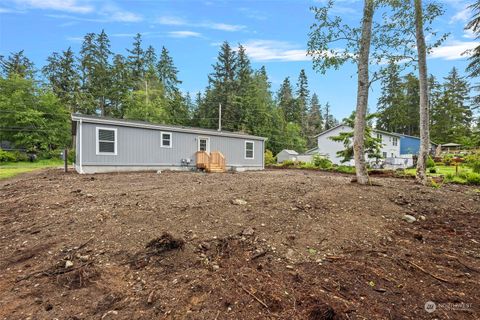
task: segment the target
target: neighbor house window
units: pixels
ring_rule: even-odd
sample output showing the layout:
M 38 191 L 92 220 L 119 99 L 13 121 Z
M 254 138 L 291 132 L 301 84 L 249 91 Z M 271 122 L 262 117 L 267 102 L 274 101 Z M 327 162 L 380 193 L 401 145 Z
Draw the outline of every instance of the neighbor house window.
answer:
M 383 152 L 383 158 L 387 158 L 387 152 Z
M 97 127 L 96 130 L 97 143 L 96 146 L 96 153 L 99 155 L 117 155 L 117 129 L 101 128 Z
M 246 141 L 245 144 L 245 158 L 248 159 L 254 159 L 254 142 L 252 141 Z
M 172 133 L 166 132 L 161 132 L 161 147 L 170 148 L 172 147 Z
M 376 137 L 377 135 L 377 140 L 378 138 L 381 142 L 382 140 L 382 134 L 378 133 L 377 133 Z
M 393 146 L 397 146 L 398 144 L 398 139 L 395 137 L 394 137 L 392 142 L 393 144 Z

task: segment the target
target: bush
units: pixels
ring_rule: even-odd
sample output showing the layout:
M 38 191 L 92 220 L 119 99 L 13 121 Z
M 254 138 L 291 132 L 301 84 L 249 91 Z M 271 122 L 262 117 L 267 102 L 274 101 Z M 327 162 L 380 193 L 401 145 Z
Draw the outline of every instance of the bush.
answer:
M 433 159 L 429 156 L 427 159 L 426 166 L 427 168 L 431 168 L 435 167 L 435 163 Z
M 63 151 L 63 149 L 58 149 L 54 150 L 50 150 L 40 151 L 38 154 L 38 158 L 41 159 L 62 159 L 61 154 Z
M 264 155 L 264 159 L 265 165 L 271 165 L 276 163 L 276 160 L 274 156 L 273 155 L 272 151 L 266 149 Z
M 442 160 L 445 166 L 449 166 L 453 164 L 453 156 L 448 154 L 444 156 Z
M 429 168 L 429 173 L 434 173 L 432 174 L 436 173 L 436 169 L 434 166 L 433 168 Z
M 472 154 L 466 157 L 465 158 L 465 163 L 471 168 L 474 173 L 480 173 L 480 154 Z
M 333 170 L 337 172 L 343 173 L 354 174 L 355 172 L 355 167 L 348 166 L 342 165 L 340 166 L 333 167 Z
M 480 174 L 472 172 L 473 173 L 468 173 L 466 177 L 466 181 L 470 184 L 476 185 L 480 185 Z
M 281 167 L 293 167 L 295 164 L 296 163 L 292 160 L 286 160 L 284 161 L 283 161 L 281 165 L 283 166 Z
M 68 163 L 75 163 L 76 156 L 75 149 L 74 151 L 73 149 L 68 151 Z
M 320 154 L 317 154 L 313 156 L 313 158 L 312 162 L 315 167 L 323 169 L 329 169 L 332 167 L 333 163 L 328 159 L 319 155 Z
M 11 152 L 0 149 L 0 162 L 12 162 L 17 161 L 15 155 Z

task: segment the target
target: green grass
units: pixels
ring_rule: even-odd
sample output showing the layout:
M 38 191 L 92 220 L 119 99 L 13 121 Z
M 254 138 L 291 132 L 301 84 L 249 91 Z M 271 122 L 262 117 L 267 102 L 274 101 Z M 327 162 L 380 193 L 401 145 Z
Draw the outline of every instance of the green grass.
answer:
M 435 166 L 436 172 L 437 173 L 429 173 L 429 168 L 427 168 L 427 175 L 432 176 L 443 176 L 449 174 L 455 175 L 456 174 L 456 170 L 455 166 Z M 458 173 L 468 173 L 472 172 L 471 168 L 464 166 L 459 166 L 458 169 Z M 415 176 L 416 172 L 416 168 L 412 168 L 410 169 L 406 169 L 405 172 L 407 175 L 411 175 Z
M 63 160 L 57 159 L 50 159 L 46 160 L 40 160 L 33 162 L 14 162 L 0 163 L 0 180 L 10 178 L 22 173 L 29 172 L 45 168 L 58 167 L 63 165 Z

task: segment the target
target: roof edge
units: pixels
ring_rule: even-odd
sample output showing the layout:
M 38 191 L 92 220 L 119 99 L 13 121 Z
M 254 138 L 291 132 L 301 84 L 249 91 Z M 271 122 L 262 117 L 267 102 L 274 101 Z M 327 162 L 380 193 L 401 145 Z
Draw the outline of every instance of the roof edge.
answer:
M 229 137 L 238 138 L 245 138 L 266 141 L 268 138 L 257 136 L 226 131 L 217 131 L 201 128 L 188 127 L 188 126 L 183 127 L 179 127 L 170 125 L 166 125 L 158 124 L 147 122 L 135 122 L 123 119 L 108 118 L 88 115 L 78 114 L 72 114 L 71 117 L 72 121 L 77 121 L 81 120 L 84 122 L 117 125 L 129 127 L 141 128 L 148 129 L 154 129 L 167 130 L 177 132 L 194 133 L 198 133 L 208 135 Z

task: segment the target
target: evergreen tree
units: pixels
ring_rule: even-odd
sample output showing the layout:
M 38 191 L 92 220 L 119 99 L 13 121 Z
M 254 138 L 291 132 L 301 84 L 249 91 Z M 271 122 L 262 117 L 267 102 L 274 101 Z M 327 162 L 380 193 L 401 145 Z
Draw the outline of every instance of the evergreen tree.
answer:
M 296 105 L 295 100 L 293 96 L 292 88 L 289 77 L 286 77 L 283 82 L 277 94 L 277 102 L 278 106 L 283 112 L 285 120 L 288 122 L 298 123 L 298 119 L 296 111 Z
M 237 113 L 235 109 L 236 84 L 237 66 L 237 55 L 230 46 L 228 42 L 224 42 L 221 47 L 217 58 L 217 62 L 213 65 L 214 72 L 209 75 L 209 87 L 205 96 L 206 110 L 206 114 L 207 118 L 211 118 L 207 125 L 210 127 L 216 127 L 217 120 L 219 115 L 218 110 L 219 103 L 222 105 L 222 125 L 224 129 L 231 130 L 238 130 L 238 124 L 235 117 Z
M 159 77 L 161 83 L 165 89 L 167 96 L 172 97 L 179 93 L 178 85 L 182 83 L 178 78 L 178 71 L 174 64 L 173 60 L 170 56 L 168 50 L 163 46 L 161 54 L 159 61 L 157 65 L 157 69 Z
M 113 62 L 111 76 L 112 77 L 111 104 L 112 104 L 111 109 L 112 115 L 116 117 L 123 118 L 125 114 L 125 110 L 128 96 L 132 87 L 130 73 L 128 63 L 124 56 L 117 54 L 113 57 Z
M 295 122 L 299 124 L 302 128 L 302 132 L 305 133 L 307 130 L 307 121 L 306 117 L 307 113 L 309 97 L 308 80 L 304 69 L 301 69 L 298 79 L 297 83 L 296 98 L 296 107 L 294 112 L 296 120 Z
M 324 130 L 327 130 L 332 128 L 338 125 L 339 123 L 337 119 L 333 116 L 331 112 L 331 108 L 329 102 L 327 102 L 325 106 L 324 123 Z
M 35 72 L 33 63 L 24 55 L 24 50 L 22 50 L 17 52 L 13 53 L 12 52 L 10 56 L 6 57 L 0 55 L 0 60 L 1 74 L 5 77 L 10 77 L 15 76 L 23 78 L 27 78 L 32 79 Z
M 377 106 L 378 113 L 377 128 L 383 130 L 391 132 L 398 132 L 403 129 L 404 124 L 409 115 L 406 113 L 402 103 L 404 97 L 402 89 L 402 81 L 400 76 L 398 63 L 391 61 L 385 71 L 385 76 L 381 82 L 381 95 L 378 101 Z
M 76 63 L 74 54 L 70 46 L 65 52 L 64 50 L 61 56 L 55 52 L 47 58 L 47 64 L 42 69 L 42 71 L 49 83 L 49 86 L 65 107 L 72 112 L 83 112 L 80 108 L 80 78 L 78 72 L 78 67 Z
M 142 42 L 141 33 L 136 33 L 138 34 L 134 37 L 134 41 L 131 49 L 127 49 L 128 54 L 127 61 L 129 66 L 132 85 L 137 89 L 144 88 L 145 86 L 144 82 L 145 68 L 145 53 L 142 47 Z
M 306 133 L 307 135 L 307 147 L 312 148 L 317 145 L 317 141 L 315 135 L 319 134 L 323 129 L 323 119 L 321 107 L 318 97 L 315 92 L 312 96 L 310 103 L 310 106 L 307 118 L 307 129 Z

